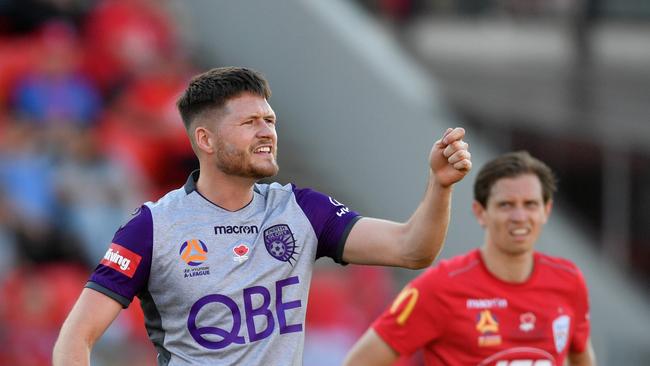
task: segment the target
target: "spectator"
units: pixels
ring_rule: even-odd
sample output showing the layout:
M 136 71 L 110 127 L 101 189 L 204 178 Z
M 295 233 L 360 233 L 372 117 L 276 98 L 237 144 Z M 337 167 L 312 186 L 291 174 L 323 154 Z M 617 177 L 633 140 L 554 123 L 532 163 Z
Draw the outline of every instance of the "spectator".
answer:
M 78 72 L 81 52 L 74 29 L 64 23 L 50 23 L 43 28 L 40 38 L 41 57 L 34 70 L 27 73 L 23 79 L 18 81 L 14 95 L 14 100 L 16 111 L 40 126 L 55 129 L 66 127 L 71 124 L 75 126 L 87 126 L 92 123 L 101 105 L 98 92 L 91 82 Z
M 188 68 L 182 60 L 168 60 L 157 64 L 145 73 L 141 74 L 130 83 L 104 116 L 100 127 L 101 141 L 108 153 L 120 159 L 141 173 L 153 185 L 152 198 L 178 186 L 185 178 L 185 173 L 196 168 L 196 161 L 181 120 L 176 110 L 175 102 L 185 86 L 189 78 L 184 71 Z M 169 165 L 180 168 L 168 169 Z M 159 156 L 166 156 L 164 160 Z
M 0 191 L 4 196 L 3 211 L 12 213 L 1 216 L 5 219 L 0 223 L 6 236 L 13 238 L 17 255 L 21 261 L 38 263 L 55 261 L 63 259 L 81 259 L 81 254 L 75 242 L 61 231 L 57 220 L 60 208 L 55 191 L 54 178 L 55 170 L 52 157 L 43 151 L 41 134 L 27 123 L 15 121 L 7 126 L 0 145 Z
M 102 154 L 92 130 L 81 129 L 70 135 L 62 161 L 56 172 L 57 191 L 63 206 L 63 227 L 78 238 L 87 256 L 87 264 L 93 264 L 105 254 L 105 243 L 111 240 L 113 233 L 113 228 L 125 222 L 128 212 L 133 209 L 141 198 L 142 181 L 135 172 L 129 172 L 126 168 Z
M 107 96 L 111 96 L 128 82 L 130 78 L 143 72 L 163 59 L 179 51 L 175 44 L 175 33 L 170 16 L 165 12 L 159 1 L 141 0 L 122 1 L 110 0 L 101 1 L 90 13 L 85 26 L 85 34 L 87 54 L 87 70 Z

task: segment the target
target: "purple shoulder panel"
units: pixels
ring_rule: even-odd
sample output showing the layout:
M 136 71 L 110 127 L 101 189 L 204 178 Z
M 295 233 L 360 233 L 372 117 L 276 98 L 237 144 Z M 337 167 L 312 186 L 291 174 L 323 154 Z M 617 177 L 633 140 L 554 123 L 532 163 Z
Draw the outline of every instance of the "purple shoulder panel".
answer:
M 342 258 L 343 249 L 349 232 L 354 224 L 360 217 L 358 213 L 350 210 L 349 208 L 332 198 L 319 192 L 309 189 L 299 189 L 293 185 L 293 191 L 298 204 L 309 220 L 314 230 L 318 240 L 318 245 L 316 259 L 325 256 L 333 258 L 338 263 L 343 263 Z
M 86 287 L 99 291 L 116 300 L 126 308 L 130 303 L 135 295 L 145 289 L 149 277 L 152 257 L 153 237 L 153 226 L 151 210 L 144 204 L 127 224 L 118 229 L 106 253 L 93 273 Z

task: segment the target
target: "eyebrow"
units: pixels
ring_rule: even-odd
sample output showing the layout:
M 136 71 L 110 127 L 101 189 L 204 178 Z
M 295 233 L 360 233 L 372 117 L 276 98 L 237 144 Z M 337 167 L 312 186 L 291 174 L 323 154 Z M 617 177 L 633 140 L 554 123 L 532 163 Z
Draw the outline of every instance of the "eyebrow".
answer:
M 248 114 L 240 116 L 241 119 L 247 119 L 260 117 L 263 118 L 273 118 L 273 119 L 277 118 L 275 114 L 273 112 L 263 113 L 261 114 L 257 112 L 253 112 Z
M 507 198 L 503 198 L 501 199 L 494 199 L 493 202 L 498 203 L 502 203 L 513 202 L 517 200 L 515 199 Z M 531 198 L 529 199 L 523 199 L 524 204 L 525 203 L 532 202 L 543 202 L 543 198 Z

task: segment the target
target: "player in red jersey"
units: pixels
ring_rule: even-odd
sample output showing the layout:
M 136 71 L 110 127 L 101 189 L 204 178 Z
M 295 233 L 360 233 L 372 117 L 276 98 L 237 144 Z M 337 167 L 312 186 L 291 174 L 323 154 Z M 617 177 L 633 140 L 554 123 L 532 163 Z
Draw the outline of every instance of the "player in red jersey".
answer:
M 479 223 L 486 230 L 483 247 L 440 263 L 415 279 L 397 296 L 392 305 L 372 326 L 353 348 L 346 360 L 346 365 L 390 365 L 401 356 L 423 348 L 426 365 L 549 366 L 575 365 L 595 365 L 595 359 L 589 336 L 589 308 L 586 284 L 580 270 L 570 261 L 535 252 L 534 246 L 551 211 L 555 177 L 549 167 L 526 152 L 516 152 L 503 155 L 491 161 L 479 172 L 474 188 L 473 211 Z

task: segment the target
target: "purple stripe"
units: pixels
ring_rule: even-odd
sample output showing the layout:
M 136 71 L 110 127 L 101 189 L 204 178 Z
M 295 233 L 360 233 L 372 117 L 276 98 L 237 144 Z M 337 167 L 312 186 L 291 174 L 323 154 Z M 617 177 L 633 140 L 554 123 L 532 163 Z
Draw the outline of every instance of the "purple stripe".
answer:
M 329 197 L 319 192 L 309 189 L 299 189 L 293 186 L 293 191 L 297 202 L 309 220 L 316 234 L 318 241 L 318 245 L 316 259 L 325 256 L 333 258 L 338 263 L 342 263 L 341 257 L 346 238 L 350 228 L 349 226 L 352 222 L 359 214 L 350 210 L 344 205 Z
M 153 225 L 151 212 L 147 206 L 143 204 L 137 214 L 125 225 L 118 230 L 115 235 L 112 242 L 122 246 L 141 256 L 141 260 L 132 278 L 129 277 L 109 267 L 99 264 L 91 276 L 89 281 L 94 283 L 126 299 L 130 302 L 138 293 L 146 289 L 151 267 L 153 240 Z M 124 299 L 116 299 L 116 300 L 124 305 Z

